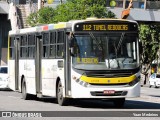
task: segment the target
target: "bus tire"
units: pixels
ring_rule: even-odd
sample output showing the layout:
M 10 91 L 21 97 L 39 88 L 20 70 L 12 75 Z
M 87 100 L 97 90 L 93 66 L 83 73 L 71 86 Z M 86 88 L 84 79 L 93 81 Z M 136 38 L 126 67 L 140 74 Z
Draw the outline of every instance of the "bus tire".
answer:
M 63 94 L 63 90 L 61 81 L 59 81 L 57 86 L 57 90 L 55 91 L 57 91 L 56 96 L 57 94 L 57 101 L 60 106 L 65 106 L 66 104 L 66 98 L 64 98 Z
M 30 99 L 30 95 L 26 92 L 26 83 L 23 79 L 22 84 L 22 97 L 25 101 L 26 100 Z
M 113 100 L 113 102 L 116 108 L 122 108 L 123 107 L 125 102 L 125 98 L 117 98 Z

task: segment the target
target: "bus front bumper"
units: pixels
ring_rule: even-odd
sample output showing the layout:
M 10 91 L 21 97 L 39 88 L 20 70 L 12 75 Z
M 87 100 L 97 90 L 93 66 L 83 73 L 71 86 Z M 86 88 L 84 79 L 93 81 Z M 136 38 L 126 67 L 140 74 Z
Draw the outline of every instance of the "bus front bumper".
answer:
M 133 86 L 123 87 L 121 86 L 117 87 L 119 86 L 114 87 L 116 86 L 98 86 L 94 85 L 96 86 L 86 87 L 82 86 L 76 83 L 74 83 L 73 87 L 72 85 L 71 96 L 73 98 L 124 98 L 139 97 L 140 95 L 140 82 L 137 83 Z

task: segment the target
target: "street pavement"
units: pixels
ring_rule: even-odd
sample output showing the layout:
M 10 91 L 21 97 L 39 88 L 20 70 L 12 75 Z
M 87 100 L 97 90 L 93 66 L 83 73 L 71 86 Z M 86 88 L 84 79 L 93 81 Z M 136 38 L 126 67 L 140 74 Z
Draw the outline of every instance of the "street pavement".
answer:
M 96 115 L 96 111 L 102 112 L 100 113 L 106 112 L 114 112 L 111 114 L 115 114 L 118 110 L 118 116 L 120 115 L 120 117 L 97 117 L 101 120 L 107 119 L 116 120 L 123 118 L 123 120 L 139 120 L 137 119 L 145 120 L 149 120 L 152 118 L 152 120 L 158 120 L 160 116 L 158 117 L 121 117 L 121 114 L 123 116 L 128 115 L 127 111 L 131 111 L 135 112 L 142 111 L 159 111 L 160 113 L 160 88 L 153 88 L 155 87 L 149 88 L 149 86 L 148 85 L 144 85 L 141 89 L 141 97 L 137 98 L 127 98 L 126 103 L 124 107 L 120 109 L 114 108 L 113 103 L 109 102 L 105 100 L 102 101 L 98 100 L 93 101 L 91 100 L 87 100 L 75 101 L 69 105 L 67 106 L 59 106 L 55 101 L 55 99 L 48 99 L 50 98 L 45 99 L 41 99 L 23 100 L 20 93 L 15 92 L 11 91 L 0 91 L 0 111 L 50 111 L 59 111 L 58 114 L 59 114 L 63 113 L 63 114 L 62 116 L 67 114 L 68 111 L 76 111 L 72 113 L 77 114 L 78 112 L 85 111 L 84 115 L 90 114 L 89 110 L 90 111 L 94 111 L 91 116 L 92 116 Z M 53 118 L 57 120 L 75 120 L 73 119 L 80 120 L 84 120 L 82 119 L 89 120 L 98 120 L 94 117 L 86 117 L 80 116 L 82 117 L 56 117 L 50 118 L 52 117 L 46 118 L 48 117 L 40 118 L 43 120 L 53 119 Z M 33 118 L 23 118 L 24 119 L 30 119 L 32 120 Z M 34 118 L 35 119 L 39 120 L 39 118 Z M 13 118 L 16 119 L 21 119 L 19 118 Z M 65 113 L 62 111 L 67 111 Z M 1 117 L 0 120 L 2 119 Z

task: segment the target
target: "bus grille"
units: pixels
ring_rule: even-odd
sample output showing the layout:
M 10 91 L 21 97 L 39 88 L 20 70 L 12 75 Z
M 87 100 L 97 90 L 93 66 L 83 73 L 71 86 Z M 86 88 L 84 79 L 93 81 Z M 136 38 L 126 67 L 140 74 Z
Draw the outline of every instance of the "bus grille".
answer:
M 128 77 L 134 74 L 128 73 L 129 74 L 125 73 L 118 73 L 116 74 L 89 74 L 85 76 L 90 77 L 103 78 L 111 78 L 124 77 Z

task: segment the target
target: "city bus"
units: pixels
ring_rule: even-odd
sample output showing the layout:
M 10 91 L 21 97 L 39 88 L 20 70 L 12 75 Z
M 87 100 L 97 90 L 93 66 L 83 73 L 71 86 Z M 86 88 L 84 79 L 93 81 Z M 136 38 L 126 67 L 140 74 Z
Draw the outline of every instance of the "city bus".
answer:
M 90 18 L 83 20 L 74 20 L 67 22 L 62 22 L 55 24 L 49 24 L 28 28 L 10 31 L 9 33 L 8 52 L 8 59 L 9 85 L 12 90 L 22 92 L 23 99 L 29 99 L 33 96 L 40 97 L 53 97 L 57 99 L 58 104 L 62 106 L 68 104 L 70 100 L 81 99 L 89 99 L 112 100 L 116 107 L 123 107 L 126 98 L 131 97 L 140 97 L 140 71 L 139 50 L 138 27 L 137 22 L 128 20 L 116 19 L 104 19 Z

